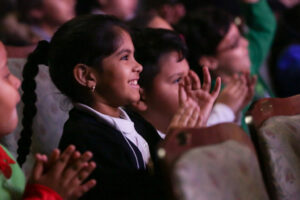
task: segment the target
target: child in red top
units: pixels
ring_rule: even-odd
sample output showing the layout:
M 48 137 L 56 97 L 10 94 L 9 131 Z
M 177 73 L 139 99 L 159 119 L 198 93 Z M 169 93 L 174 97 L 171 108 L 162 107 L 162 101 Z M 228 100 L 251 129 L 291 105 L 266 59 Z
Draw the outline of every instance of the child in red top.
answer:
M 23 173 L 20 168 L 6 148 L 0 145 L 0 199 L 22 199 L 30 200 L 45 199 L 50 200 L 73 199 L 79 198 L 84 193 L 90 189 L 96 184 L 95 180 L 91 180 L 82 185 L 82 183 L 89 175 L 95 167 L 95 162 L 89 162 L 92 156 L 92 152 L 86 152 L 82 155 L 77 151 L 75 151 L 75 147 L 71 145 L 62 153 L 55 149 L 48 159 L 47 156 L 38 154 L 36 156 L 36 164 L 25 190 L 25 178 Z M 1 137 L 13 131 L 17 125 L 18 119 L 16 110 L 16 106 L 20 99 L 18 89 L 20 85 L 20 81 L 10 73 L 7 67 L 7 59 L 6 52 L 2 43 L 0 41 L 0 126 L 0 137 Z

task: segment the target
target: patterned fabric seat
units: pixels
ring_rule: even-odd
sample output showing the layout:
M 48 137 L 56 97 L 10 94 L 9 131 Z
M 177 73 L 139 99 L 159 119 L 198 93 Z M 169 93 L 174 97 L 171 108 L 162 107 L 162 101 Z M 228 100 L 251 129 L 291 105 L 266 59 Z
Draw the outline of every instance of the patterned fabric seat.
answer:
M 300 115 L 296 115 L 292 116 L 278 116 L 268 119 L 258 131 L 258 138 L 261 151 L 263 156 L 262 163 L 265 169 L 265 172 L 268 178 L 268 184 L 272 193 L 273 199 L 282 200 L 293 200 L 300 199 Z
M 300 139 L 300 94 L 286 98 L 268 98 L 262 99 L 253 104 L 247 114 L 246 118 L 251 131 L 251 134 L 259 156 L 261 167 L 270 198 L 276 200 L 289 200 L 300 199 L 300 175 L 299 177 L 300 171 L 300 150 L 299 145 Z
M 223 143 L 203 147 L 199 147 L 191 150 L 182 155 L 176 163 L 173 171 L 174 185 L 179 200 L 260 200 L 264 200 L 268 199 L 255 154 L 248 148 L 241 144 L 232 140 L 230 140 Z
M 254 147 L 250 139 L 244 131 L 236 125 L 231 123 L 225 123 L 210 127 L 191 129 L 184 129 L 178 130 L 168 135 L 159 148 L 158 152 L 169 189 L 169 193 L 172 199 L 181 200 L 261 200 L 265 200 L 269 199 L 264 185 Z

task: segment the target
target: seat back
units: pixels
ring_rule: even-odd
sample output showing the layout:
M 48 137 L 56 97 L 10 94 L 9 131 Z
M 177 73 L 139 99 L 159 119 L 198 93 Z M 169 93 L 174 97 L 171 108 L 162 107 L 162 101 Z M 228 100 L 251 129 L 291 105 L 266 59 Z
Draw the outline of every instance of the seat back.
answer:
M 289 200 L 298 199 L 300 195 L 300 113 L 300 95 L 296 95 L 288 98 L 271 98 L 260 100 L 254 104 L 247 114 L 248 122 L 255 145 L 258 152 L 261 167 L 270 197 L 275 200 Z
M 36 47 L 36 45 L 31 45 L 29 46 L 5 46 L 7 53 L 8 58 L 27 58 L 30 53 L 33 52 Z
M 253 146 L 247 134 L 234 124 L 228 123 L 210 127 L 197 129 L 184 129 L 175 131 L 166 137 L 158 151 L 159 157 L 161 158 L 162 164 L 169 188 L 171 198 L 179 200 L 193 200 L 197 199 L 214 200 L 237 199 L 259 199 L 264 200 L 268 198 L 260 171 L 255 151 Z

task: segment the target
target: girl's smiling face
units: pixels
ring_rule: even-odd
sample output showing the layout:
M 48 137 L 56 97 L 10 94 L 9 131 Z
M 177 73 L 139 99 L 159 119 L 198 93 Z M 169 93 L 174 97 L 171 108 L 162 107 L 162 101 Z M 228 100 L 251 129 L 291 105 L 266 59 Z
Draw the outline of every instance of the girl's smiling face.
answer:
M 97 83 L 96 90 L 99 96 L 103 103 L 107 104 L 113 107 L 124 106 L 132 103 L 138 101 L 140 97 L 139 90 L 140 88 L 138 84 L 139 75 L 142 70 L 142 66 L 135 60 L 134 55 L 134 47 L 130 35 L 125 31 L 120 29 L 120 44 L 118 48 L 114 53 L 107 57 L 102 60 L 101 67 L 100 71 L 97 78 Z
M 0 136 L 3 136 L 10 133 L 11 132 L 16 128 L 18 120 L 17 112 L 16 107 L 17 104 L 20 100 L 20 96 L 18 92 L 18 89 L 20 85 L 20 81 L 13 75 L 9 72 L 7 65 L 7 56 L 6 51 L 3 44 L 0 41 Z

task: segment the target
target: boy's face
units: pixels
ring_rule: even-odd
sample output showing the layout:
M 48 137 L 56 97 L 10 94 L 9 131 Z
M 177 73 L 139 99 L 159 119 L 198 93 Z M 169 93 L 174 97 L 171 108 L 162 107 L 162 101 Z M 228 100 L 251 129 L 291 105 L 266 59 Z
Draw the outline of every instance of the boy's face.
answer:
M 109 0 L 107 4 L 107 5 L 104 6 L 104 11 L 117 17 L 123 20 L 128 20 L 132 19 L 135 15 L 137 9 L 138 1 L 139 0 Z
M 107 57 L 102 60 L 102 65 L 99 73 L 98 73 L 96 90 L 99 95 L 100 101 L 104 102 L 108 105 L 114 106 L 115 107 L 128 105 L 139 100 L 140 96 L 139 90 L 140 88 L 138 84 L 139 75 L 142 70 L 142 66 L 135 60 L 134 55 L 134 47 L 130 35 L 126 32 L 122 30 L 120 37 L 120 46 L 114 53 Z
M 189 67 L 188 62 L 184 59 L 178 62 L 179 58 L 179 53 L 175 51 L 170 52 L 165 54 L 161 57 L 158 64 L 160 71 L 153 80 L 151 91 L 145 91 L 146 100 L 145 101 L 147 105 L 147 112 L 152 114 L 150 115 L 154 117 L 158 120 L 165 123 L 166 127 L 168 125 L 179 107 L 179 101 L 178 94 L 179 84 L 188 73 L 189 71 Z
M 0 41 L 0 136 L 3 136 L 10 133 L 11 132 L 16 128 L 18 120 L 17 112 L 16 107 L 17 104 L 20 100 L 20 96 L 18 92 L 18 89 L 20 85 L 20 81 L 13 75 L 9 72 L 7 65 L 7 57 L 5 49 L 2 43 Z
M 43 0 L 43 7 L 41 8 L 44 14 L 44 20 L 51 24 L 55 26 L 59 26 L 63 24 L 74 17 L 75 17 L 75 0 Z
M 245 71 L 249 72 L 251 63 L 250 61 L 248 49 L 248 42 L 240 33 L 236 25 L 232 24 L 228 32 L 217 48 L 217 55 L 216 57 L 218 61 L 219 67 L 218 71 L 219 70 L 227 72 L 227 74 L 231 74 L 241 72 L 245 72 Z

